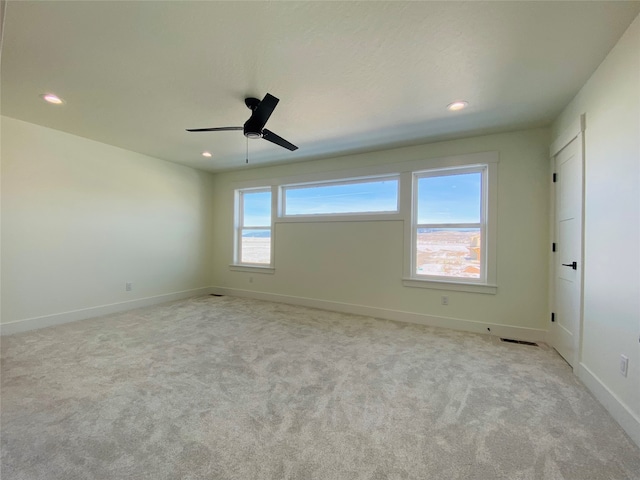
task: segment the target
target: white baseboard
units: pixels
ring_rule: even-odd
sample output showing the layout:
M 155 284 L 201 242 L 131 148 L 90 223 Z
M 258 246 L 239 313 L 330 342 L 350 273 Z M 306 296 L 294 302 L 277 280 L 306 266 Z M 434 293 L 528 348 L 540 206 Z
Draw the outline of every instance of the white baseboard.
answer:
M 640 447 L 640 418 L 613 392 L 586 366 L 581 362 L 575 372 L 580 379 L 595 397 L 621 426 L 636 444 Z
M 338 302 L 247 290 L 221 287 L 212 287 L 211 292 L 216 294 L 251 298 L 340 312 L 367 316 L 384 319 L 477 333 L 489 334 L 500 337 L 535 342 L 544 342 L 546 334 L 545 330 L 480 322 L 455 318 L 435 316 L 410 312 Z
M 153 305 L 187 298 L 197 296 L 206 295 L 212 292 L 210 287 L 206 287 L 196 289 L 177 292 L 123 302 L 105 305 L 38 317 L 31 318 L 5 323 L 0 325 L 0 335 L 8 335 L 86 319 L 120 312 Z

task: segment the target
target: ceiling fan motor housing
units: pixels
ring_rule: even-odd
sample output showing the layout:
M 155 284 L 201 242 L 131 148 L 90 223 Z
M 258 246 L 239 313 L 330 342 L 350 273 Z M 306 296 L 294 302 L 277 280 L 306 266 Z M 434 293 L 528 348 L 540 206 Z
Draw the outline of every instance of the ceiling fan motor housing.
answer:
M 246 124 L 244 126 L 244 133 L 245 137 L 252 139 L 255 139 L 260 138 L 263 136 L 262 132 L 258 131 L 257 132 L 255 128 L 252 128 Z
M 245 123 L 243 128 L 243 132 L 246 138 L 255 139 L 263 137 L 262 130 L 262 126 L 260 120 L 256 118 L 252 115 Z M 245 104 L 252 112 L 256 110 L 261 101 L 259 99 L 252 97 L 246 97 L 245 100 Z

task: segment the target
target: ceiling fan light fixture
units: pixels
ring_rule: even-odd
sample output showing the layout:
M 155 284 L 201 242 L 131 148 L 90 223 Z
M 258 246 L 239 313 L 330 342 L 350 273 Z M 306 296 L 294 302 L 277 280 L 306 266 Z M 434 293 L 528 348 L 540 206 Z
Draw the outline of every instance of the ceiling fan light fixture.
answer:
M 212 155 L 210 152 L 206 151 L 204 151 L 203 153 L 202 151 L 202 156 L 205 157 L 209 158 L 213 156 Z
M 252 139 L 257 139 L 262 137 L 262 134 L 257 132 L 246 132 L 245 135 L 247 138 Z
M 59 105 L 64 103 L 64 102 L 61 98 L 56 95 L 52 93 L 45 93 L 40 95 L 41 98 L 45 101 L 51 104 Z
M 450 111 L 458 111 L 463 109 L 467 107 L 469 102 L 462 100 L 458 101 L 457 101 L 450 103 L 446 108 Z

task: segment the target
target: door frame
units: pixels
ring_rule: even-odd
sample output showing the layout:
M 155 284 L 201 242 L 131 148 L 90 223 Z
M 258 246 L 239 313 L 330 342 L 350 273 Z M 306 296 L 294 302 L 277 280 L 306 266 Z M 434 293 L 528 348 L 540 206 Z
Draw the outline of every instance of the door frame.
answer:
M 582 359 L 583 325 L 584 303 L 585 245 L 585 141 L 584 134 L 586 127 L 586 114 L 582 113 L 575 122 L 553 141 L 550 147 L 550 165 L 552 173 L 555 174 L 555 158 L 557 154 L 575 139 L 577 142 L 578 154 L 580 158 L 581 174 L 581 215 L 580 250 L 579 259 L 580 263 L 579 288 L 579 306 L 577 330 L 575 336 L 577 340 L 575 344 L 574 357 L 570 363 L 575 372 Z M 549 328 L 547 332 L 547 342 L 553 346 L 552 320 L 552 314 L 555 310 L 556 288 L 555 282 L 556 274 L 556 254 L 551 247 L 556 240 L 556 196 L 553 182 L 550 191 L 550 223 L 549 288 L 549 297 L 548 314 Z

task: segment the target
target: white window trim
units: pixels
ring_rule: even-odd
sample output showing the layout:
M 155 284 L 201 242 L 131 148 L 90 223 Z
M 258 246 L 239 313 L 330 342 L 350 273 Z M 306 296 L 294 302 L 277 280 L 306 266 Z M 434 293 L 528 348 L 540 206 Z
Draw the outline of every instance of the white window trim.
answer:
M 454 282 L 442 280 L 427 280 L 411 278 L 403 278 L 402 282 L 405 287 L 420 288 L 464 292 L 486 294 L 497 294 L 498 286 L 494 284 L 485 284 L 461 282 Z
M 275 268 L 271 266 L 265 266 L 254 264 L 230 264 L 228 268 L 232 271 L 253 273 L 274 274 L 275 272 Z
M 392 174 L 362 176 L 347 178 L 343 177 L 336 179 L 328 179 L 320 181 L 315 181 L 285 184 L 279 185 L 277 221 L 283 223 L 305 221 L 363 221 L 396 220 L 400 219 L 401 188 L 400 173 L 390 173 Z M 398 181 L 398 194 L 396 200 L 396 210 L 361 212 L 343 212 L 311 214 L 286 214 L 286 191 L 291 190 L 327 186 L 351 185 L 353 184 L 378 182 L 382 181 Z
M 442 169 L 432 169 L 425 171 L 412 172 L 412 217 L 411 221 L 412 227 L 411 250 L 411 273 L 410 278 L 414 280 L 423 280 L 459 283 L 486 284 L 487 267 L 486 248 L 486 234 L 487 186 L 488 165 L 483 164 L 464 167 L 457 167 Z M 416 258 L 417 230 L 420 228 L 479 228 L 482 240 L 481 247 L 481 277 L 477 279 L 468 278 L 453 280 L 456 277 L 431 275 L 420 275 L 415 272 Z M 481 190 L 481 205 L 479 222 L 467 223 L 453 223 L 449 224 L 443 223 L 423 224 L 417 223 L 418 211 L 418 183 L 420 179 L 432 177 L 439 177 L 466 174 L 468 173 L 480 173 L 482 181 Z
M 234 189 L 234 220 L 233 231 L 234 236 L 233 263 L 229 265 L 230 270 L 239 271 L 261 273 L 275 273 L 275 237 L 274 233 L 275 225 L 274 221 L 277 204 L 277 187 L 263 183 L 261 186 L 255 186 Z M 270 264 L 240 262 L 242 236 L 239 232 L 243 229 L 260 230 L 270 230 L 271 234 L 270 239 Z M 243 193 L 271 192 L 271 220 L 269 226 L 251 226 L 243 225 L 244 206 L 242 201 Z
M 474 293 L 497 294 L 497 247 L 496 243 L 497 227 L 497 166 L 498 158 L 496 153 L 494 158 L 484 158 L 482 162 L 457 165 L 412 172 L 404 177 L 404 182 L 410 184 L 411 192 L 408 200 L 411 205 L 411 213 L 405 224 L 405 254 L 403 285 L 407 287 L 462 291 Z M 416 185 L 417 179 L 426 176 L 431 172 L 435 175 L 440 175 L 450 169 L 452 174 L 465 173 L 465 171 L 477 171 L 478 166 L 483 166 L 487 169 L 483 177 L 483 189 L 485 196 L 481 221 L 484 225 L 482 246 L 485 265 L 485 277 L 477 280 L 467 279 L 454 280 L 450 277 L 433 277 L 419 276 L 414 273 L 416 232 L 418 226 L 415 222 L 417 211 Z

